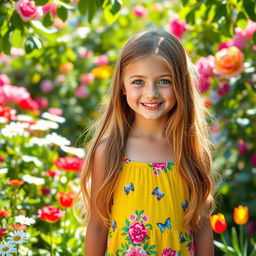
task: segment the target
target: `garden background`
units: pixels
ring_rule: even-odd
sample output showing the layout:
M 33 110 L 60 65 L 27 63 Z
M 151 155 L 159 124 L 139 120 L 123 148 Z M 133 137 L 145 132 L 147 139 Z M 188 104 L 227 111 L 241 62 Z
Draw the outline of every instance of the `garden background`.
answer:
M 133 34 L 143 29 L 158 28 L 164 29 L 179 38 L 201 74 L 200 91 L 205 104 L 216 119 L 210 121 L 212 126 L 212 140 L 216 146 L 214 154 L 214 170 L 220 173 L 222 177 L 218 184 L 217 211 L 211 220 L 215 235 L 216 255 L 255 255 L 256 207 L 256 129 L 255 121 L 256 109 L 256 72 L 255 68 L 256 52 L 256 0 L 201 0 L 163 1 L 77 0 L 50 1 L 46 0 L 0 0 L 0 195 L 0 255 L 83 255 L 85 227 L 73 214 L 80 209 L 72 208 L 79 183 L 79 170 L 86 152 L 83 151 L 85 137 L 82 132 L 91 125 L 96 116 L 97 105 L 104 100 L 118 55 L 125 41 Z

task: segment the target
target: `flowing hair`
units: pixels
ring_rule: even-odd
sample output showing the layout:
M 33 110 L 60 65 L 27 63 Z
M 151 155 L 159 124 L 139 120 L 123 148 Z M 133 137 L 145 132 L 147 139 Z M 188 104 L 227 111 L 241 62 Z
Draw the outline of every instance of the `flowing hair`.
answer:
M 174 93 L 177 100 L 175 105 L 169 113 L 169 117 L 164 130 L 167 141 L 173 147 L 176 165 L 180 174 L 187 184 L 190 191 L 189 206 L 185 212 L 184 221 L 184 225 L 189 225 L 195 229 L 200 226 L 200 221 L 203 216 L 209 216 L 215 208 L 215 202 L 214 197 L 215 187 L 214 178 L 212 174 L 212 157 L 211 152 L 213 145 L 210 141 L 210 126 L 206 119 L 212 115 L 205 106 L 199 92 L 198 81 L 198 75 L 187 54 L 181 44 L 176 38 L 166 31 L 151 30 L 149 31 L 143 31 L 132 36 L 127 42 L 121 51 L 117 61 L 111 85 L 108 92 L 108 101 L 100 105 L 98 112 L 98 117 L 93 126 L 86 130 L 87 135 L 92 137 L 88 145 L 86 160 L 82 168 L 80 183 L 81 188 L 80 193 L 83 199 L 85 221 L 88 221 L 91 213 L 90 204 L 90 187 L 93 157 L 98 146 L 104 141 L 106 142 L 105 159 L 105 174 L 103 183 L 96 195 L 96 207 L 103 222 L 107 227 L 110 226 L 111 208 L 112 198 L 116 182 L 122 163 L 125 152 L 126 143 L 134 118 L 134 111 L 130 109 L 126 100 L 126 96 L 122 94 L 123 82 L 123 70 L 132 62 L 138 58 L 150 55 L 156 55 L 162 58 L 171 69 L 172 73 L 174 88 Z M 98 204 L 103 201 L 103 205 Z M 100 197 L 104 200 L 99 201 Z

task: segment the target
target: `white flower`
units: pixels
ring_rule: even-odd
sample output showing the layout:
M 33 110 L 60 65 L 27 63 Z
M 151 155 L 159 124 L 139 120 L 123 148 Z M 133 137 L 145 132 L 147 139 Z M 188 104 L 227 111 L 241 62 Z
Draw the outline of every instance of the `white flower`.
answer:
M 5 174 L 9 171 L 8 170 L 7 168 L 3 168 L 1 169 L 0 170 L 0 174 Z
M 4 117 L 0 117 L 0 123 L 5 124 L 3 123 L 8 123 L 8 119 Z
M 51 114 L 47 112 L 43 112 L 41 116 L 46 119 L 60 123 L 64 123 L 66 121 L 64 117 Z
M 7 240 L 11 240 L 9 241 L 15 244 L 20 244 L 24 243 L 26 238 L 27 238 L 27 233 L 26 233 L 23 231 L 19 231 L 15 230 L 14 232 L 9 234 L 10 235 L 7 239 Z
M 32 253 L 28 248 L 21 245 L 19 248 L 19 252 L 21 256 L 22 255 L 31 256 L 32 254 Z
M 48 134 L 45 138 L 52 144 L 58 145 L 61 146 L 69 145 L 72 143 L 69 140 L 64 137 L 61 136 L 55 133 L 50 133 L 52 134 Z
M 46 120 L 41 120 L 43 119 L 39 120 L 34 124 L 30 126 L 30 129 L 33 130 L 46 131 L 50 129 L 58 129 L 59 127 L 58 123 L 52 121 Z
M 26 175 L 23 176 L 23 181 L 24 181 L 30 184 L 41 185 L 43 185 L 45 182 L 46 181 L 42 178 L 40 178 L 26 174 Z
M 31 116 L 23 114 L 20 114 L 16 116 L 17 120 L 20 121 L 33 121 L 33 118 Z
M 27 155 L 24 155 L 21 157 L 24 162 L 32 162 L 37 166 L 42 166 L 42 162 L 36 157 Z
M 83 158 L 85 156 L 85 152 L 83 148 L 79 148 L 64 146 L 59 147 L 65 152 L 68 153 L 72 154 L 80 158 Z
M 30 144 L 34 145 L 43 146 L 48 145 L 50 144 L 48 140 L 44 138 L 40 138 L 34 137 L 30 139 Z
M 12 253 L 15 253 L 16 252 L 15 245 L 13 242 L 10 241 L 6 243 L 0 245 L 0 255 L 3 256 L 8 256 Z
M 26 217 L 22 215 L 19 215 L 15 217 L 15 222 L 22 224 L 29 225 L 36 223 L 34 222 L 36 221 L 32 218 Z
M 13 137 L 17 135 L 23 136 L 27 136 L 26 137 L 30 134 L 25 130 L 26 127 L 27 129 L 29 125 L 28 123 L 24 123 L 12 122 L 11 123 L 5 126 L 1 131 L 2 135 L 6 137 Z

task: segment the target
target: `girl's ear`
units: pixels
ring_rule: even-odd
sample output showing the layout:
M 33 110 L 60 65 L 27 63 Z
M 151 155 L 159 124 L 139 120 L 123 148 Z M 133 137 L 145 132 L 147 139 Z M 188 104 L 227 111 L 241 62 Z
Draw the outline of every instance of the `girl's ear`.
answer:
M 122 90 L 122 94 L 125 95 L 126 95 L 126 90 L 123 86 Z

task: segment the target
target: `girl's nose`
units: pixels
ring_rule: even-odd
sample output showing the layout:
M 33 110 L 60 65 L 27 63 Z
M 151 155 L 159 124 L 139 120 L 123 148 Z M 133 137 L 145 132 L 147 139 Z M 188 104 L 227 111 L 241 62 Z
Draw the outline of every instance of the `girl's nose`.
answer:
M 155 98 L 153 97 L 158 97 L 158 91 L 155 85 L 151 85 L 147 87 L 146 90 L 146 95 L 149 97 Z

